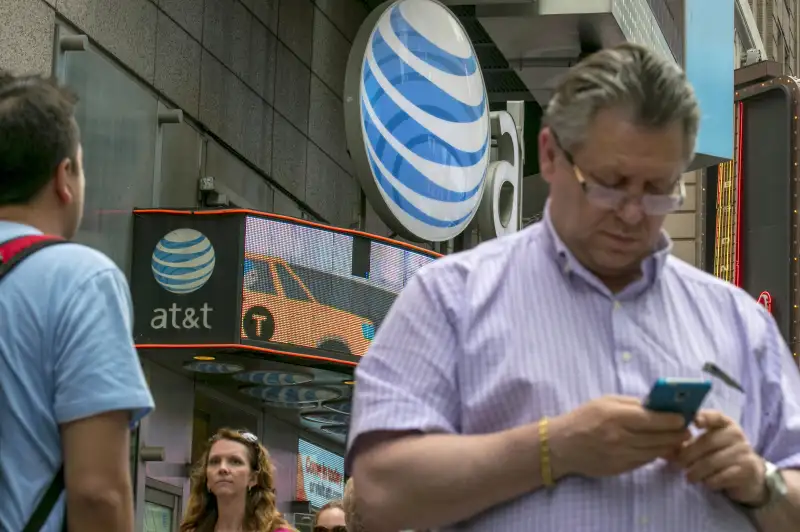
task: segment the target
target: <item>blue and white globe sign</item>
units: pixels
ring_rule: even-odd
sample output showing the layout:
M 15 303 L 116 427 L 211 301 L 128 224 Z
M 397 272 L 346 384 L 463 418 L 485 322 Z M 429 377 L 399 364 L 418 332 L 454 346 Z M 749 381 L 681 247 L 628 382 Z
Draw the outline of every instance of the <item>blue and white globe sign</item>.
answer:
M 442 241 L 458 236 L 471 221 L 481 200 L 490 153 L 490 125 L 486 91 L 479 63 L 465 30 L 451 11 L 436 0 L 398 0 L 374 11 L 363 25 L 350 52 L 345 91 L 345 107 L 348 144 L 358 177 L 373 207 L 389 226 L 401 235 L 417 240 Z
M 153 251 L 151 264 L 154 277 L 158 284 L 167 291 L 177 294 L 186 294 L 194 292 L 202 287 L 212 276 L 215 264 L 215 251 L 209 239 L 197 230 L 186 228 L 182 228 L 171 231 L 160 240 Z

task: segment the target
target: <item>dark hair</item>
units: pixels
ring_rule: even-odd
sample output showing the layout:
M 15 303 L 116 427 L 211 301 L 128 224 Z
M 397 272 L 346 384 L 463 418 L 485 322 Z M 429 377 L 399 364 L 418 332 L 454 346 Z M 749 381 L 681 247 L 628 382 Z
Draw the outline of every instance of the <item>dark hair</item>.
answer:
M 36 75 L 15 76 L 0 70 L 0 206 L 25 204 L 31 201 L 50 180 L 59 164 L 68 157 L 75 166 L 79 140 L 79 130 L 74 118 L 74 109 L 78 98 L 67 89 L 59 86 L 55 80 Z

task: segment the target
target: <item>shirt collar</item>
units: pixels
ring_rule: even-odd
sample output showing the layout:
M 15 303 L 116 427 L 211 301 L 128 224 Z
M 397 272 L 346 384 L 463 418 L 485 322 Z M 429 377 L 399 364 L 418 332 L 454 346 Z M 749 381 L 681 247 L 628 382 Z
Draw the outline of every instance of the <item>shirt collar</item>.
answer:
M 605 286 L 600 283 L 596 276 L 585 268 L 575 257 L 560 238 L 553 226 L 550 214 L 550 200 L 548 199 L 544 208 L 543 222 L 554 253 L 554 257 L 565 276 L 576 275 L 593 285 L 597 286 L 606 291 Z M 654 252 L 643 260 L 641 267 L 643 275 L 641 279 L 633 283 L 630 288 L 638 285 L 641 289 L 635 290 L 638 292 L 651 286 L 660 279 L 665 265 L 673 247 L 673 243 L 667 232 L 662 228 L 660 237 Z
M 15 222 L 0 219 L 0 234 L 6 235 L 7 234 L 14 235 L 10 238 L 14 238 L 17 236 L 38 235 L 43 233 L 41 231 L 32 226 Z

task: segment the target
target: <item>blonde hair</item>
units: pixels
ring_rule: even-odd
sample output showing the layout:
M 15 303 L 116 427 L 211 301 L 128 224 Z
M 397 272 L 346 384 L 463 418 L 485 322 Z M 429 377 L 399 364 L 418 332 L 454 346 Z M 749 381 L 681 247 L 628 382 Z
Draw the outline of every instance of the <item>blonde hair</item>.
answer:
M 343 502 L 342 500 L 336 499 L 337 500 L 332 500 L 327 503 L 320 508 L 315 515 L 314 519 L 313 526 L 316 526 L 319 522 L 321 516 L 326 510 L 333 509 L 339 509 L 344 511 Z
M 354 481 L 351 477 L 345 485 L 343 500 L 345 515 L 345 521 L 348 531 L 349 532 L 365 532 L 365 527 L 363 521 L 356 508 L 357 504 Z
M 248 493 L 245 508 L 244 529 L 249 531 L 272 532 L 281 528 L 293 530 L 277 509 L 276 504 L 274 481 L 275 473 L 268 452 L 251 434 L 223 427 L 209 441 L 203 454 L 195 466 L 191 476 L 191 489 L 186 514 L 180 526 L 180 532 L 213 532 L 218 514 L 216 498 L 207 488 L 206 471 L 210 449 L 215 442 L 225 440 L 240 443 L 248 449 L 251 469 L 256 473 L 256 483 Z

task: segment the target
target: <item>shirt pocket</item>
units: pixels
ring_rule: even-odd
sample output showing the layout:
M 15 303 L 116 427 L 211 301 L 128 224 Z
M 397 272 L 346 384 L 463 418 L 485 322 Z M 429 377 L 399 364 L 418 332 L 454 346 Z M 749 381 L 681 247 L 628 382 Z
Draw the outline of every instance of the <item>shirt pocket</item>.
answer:
M 740 391 L 719 381 L 714 381 L 712 389 L 702 407 L 704 409 L 718 410 L 741 426 L 743 423 L 743 417 L 746 395 Z

